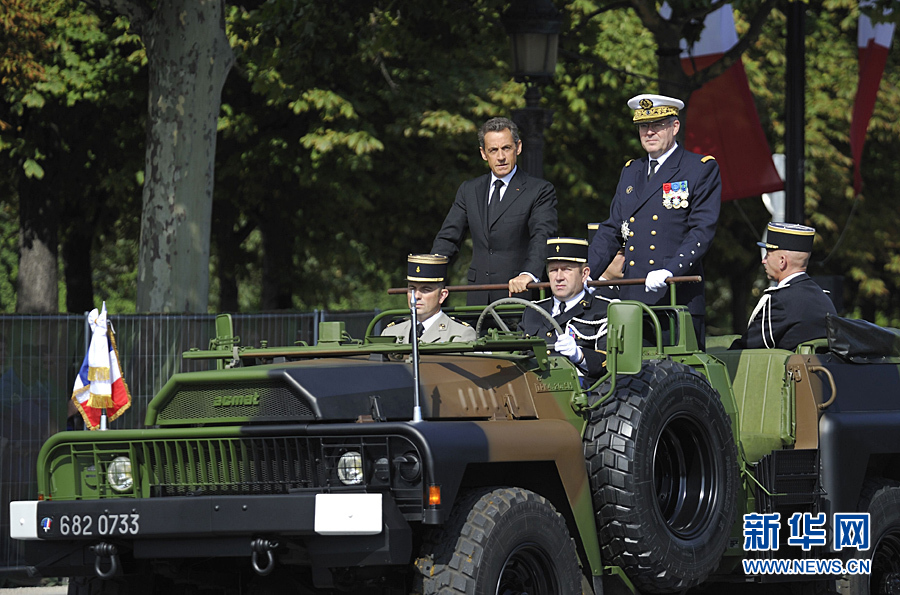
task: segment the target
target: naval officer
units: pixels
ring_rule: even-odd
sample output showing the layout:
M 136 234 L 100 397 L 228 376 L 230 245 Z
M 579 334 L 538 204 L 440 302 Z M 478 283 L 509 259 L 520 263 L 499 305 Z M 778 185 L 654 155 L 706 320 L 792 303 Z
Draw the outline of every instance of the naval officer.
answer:
M 449 259 L 443 255 L 408 255 L 408 291 L 415 291 L 416 303 L 416 315 L 418 323 L 417 334 L 420 343 L 432 343 L 458 341 L 476 341 L 476 334 L 474 328 L 467 324 L 450 317 L 441 310 L 441 306 L 449 294 L 445 282 Z M 395 336 L 398 343 L 409 343 L 411 339 L 411 320 L 407 319 L 398 323 L 391 323 L 381 332 L 382 336 Z
M 709 249 L 715 233 L 721 202 L 721 183 L 718 165 L 712 155 L 703 156 L 685 150 L 675 139 L 680 129 L 679 111 L 685 106 L 679 99 L 657 95 L 642 94 L 629 100 L 628 105 L 633 111 L 633 122 L 637 127 L 642 146 L 648 152 L 645 157 L 628 161 L 623 168 L 610 208 L 610 217 L 601 224 L 590 245 L 589 267 L 598 271 L 605 270 L 623 244 L 616 240 L 617 233 L 624 239 L 624 278 L 646 278 L 645 285 L 622 285 L 619 298 L 641 301 L 651 305 L 670 303 L 666 281 L 671 276 L 703 275 L 702 259 Z M 677 302 L 687 306 L 693 318 L 698 341 L 703 345 L 705 332 L 705 301 L 702 283 L 686 283 L 677 288 Z

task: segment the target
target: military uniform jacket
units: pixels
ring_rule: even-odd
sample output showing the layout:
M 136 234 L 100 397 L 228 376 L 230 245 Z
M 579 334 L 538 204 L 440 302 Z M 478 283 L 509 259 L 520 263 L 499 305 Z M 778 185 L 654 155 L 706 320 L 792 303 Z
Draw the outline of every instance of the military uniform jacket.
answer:
M 826 313 L 837 314 L 829 295 L 811 279 L 805 272 L 792 279 L 784 286 L 769 287 L 756 308 L 744 335 L 732 344 L 732 348 L 779 348 L 793 351 L 801 342 L 826 337 Z
M 622 171 L 610 209 L 610 216 L 598 229 L 589 248 L 589 265 L 592 271 L 603 271 L 621 247 L 615 235 L 621 231 L 625 241 L 625 279 L 644 278 L 651 270 L 668 269 L 674 276 L 703 275 L 702 260 L 714 237 L 720 209 L 721 183 L 718 165 L 714 158 L 689 152 L 679 145 L 658 169 L 648 183 L 649 156 L 628 162 Z M 702 283 L 683 283 L 676 288 L 678 303 L 687 305 L 694 316 L 706 314 Z M 648 294 L 642 285 L 623 285 L 620 289 L 620 299 L 638 300 L 652 305 L 669 303 L 668 290 Z
M 605 351 L 606 324 L 608 303 L 615 301 L 586 291 L 583 298 L 577 303 L 555 318 L 565 332 L 569 332 L 570 326 L 575 335 L 576 343 L 581 347 L 584 354 L 587 376 L 596 379 L 604 374 L 605 353 L 597 350 L 602 347 Z M 519 327 L 527 336 L 542 337 L 551 347 L 557 341 L 556 333 L 549 321 L 531 308 L 526 308 Z M 553 297 L 534 302 L 548 312 L 553 312 Z
M 487 221 L 487 204 L 491 174 L 461 183 L 454 201 L 432 245 L 431 252 L 451 257 L 455 256 L 468 231 L 472 232 L 473 256 L 467 276 L 469 284 L 507 284 L 509 280 L 523 272 L 529 272 L 540 280 L 546 264 L 546 240 L 557 231 L 557 200 L 554 187 L 547 181 L 529 176 L 518 167 L 508 186 L 498 207 L 492 209 L 491 220 Z M 482 305 L 509 295 L 507 290 L 486 292 L 468 292 L 467 301 L 468 305 Z
M 469 342 L 477 340 L 475 329 L 466 323 L 455 320 L 443 312 L 439 312 L 436 322 L 424 331 L 419 343 L 462 342 Z M 400 322 L 390 324 L 381 332 L 382 336 L 397 336 L 397 343 L 409 343 L 411 320 L 407 319 Z

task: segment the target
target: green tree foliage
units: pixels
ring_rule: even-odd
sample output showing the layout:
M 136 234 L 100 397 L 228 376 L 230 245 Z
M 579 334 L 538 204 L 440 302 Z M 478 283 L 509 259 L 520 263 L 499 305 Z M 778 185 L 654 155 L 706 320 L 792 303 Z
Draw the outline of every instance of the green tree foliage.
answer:
M 387 298 L 383 289 L 403 283 L 406 253 L 427 251 L 461 181 L 487 171 L 477 152 L 476 129 L 486 119 L 522 107 L 524 86 L 510 81 L 507 37 L 498 18 L 508 4 L 497 0 L 447 0 L 441 3 L 276 0 L 228 7 L 225 25 L 237 62 L 225 85 L 218 129 L 212 233 L 212 308 L 233 311 L 327 308 L 364 309 L 402 304 L 402 297 Z M 124 20 L 86 14 L 78 5 L 41 1 L 40 43 L 61 51 L 36 52 L 28 84 L 3 86 L 1 118 L 12 126 L 1 132 L 0 163 L 15 174 L 4 181 L 14 198 L 28 172 L 58 201 L 67 302 L 81 293 L 76 263 L 90 262 L 89 301 L 118 300 L 113 311 L 134 311 L 146 103 L 146 57 L 132 26 Z M 854 0 L 817 0 L 807 4 L 806 220 L 820 231 L 810 272 L 815 275 L 843 275 L 849 311 L 884 324 L 900 325 L 900 248 L 893 232 L 900 214 L 890 197 L 900 174 L 894 163 L 900 140 L 897 42 L 890 55 L 863 157 L 864 194 L 852 195 L 848 137 L 857 76 L 855 39 L 859 7 Z M 543 104 L 555 114 L 546 135 L 545 175 L 556 186 L 560 200 L 560 234 L 584 236 L 586 223 L 605 219 L 622 164 L 642 152 L 624 101 L 640 92 L 665 92 L 671 69 L 661 68 L 657 50 L 674 47 L 666 24 L 648 28 L 657 4 L 636 1 L 618 4 L 573 0 L 559 7 L 565 16 L 556 78 L 543 89 Z M 765 283 L 756 242 L 770 216 L 757 198 L 724 203 L 717 238 L 706 263 L 709 324 L 717 332 L 740 330 Z M 743 61 L 772 151 L 784 152 L 785 15 L 773 9 L 753 36 L 754 16 L 766 2 L 736 2 L 738 32 L 747 41 Z M 682 35 L 697 35 L 691 24 L 712 7 L 708 2 L 677 2 Z M 18 202 L 6 202 L 0 218 L 4 230 L 16 224 Z M 14 275 L 16 263 L 7 244 L 0 248 L 0 265 Z M 0 284 L 1 306 L 9 311 L 12 289 Z M 465 253 L 455 266 L 453 282 L 461 282 Z M 90 246 L 87 258 L 66 247 Z M 24 6 L 25 0 L 5 0 L 9 6 Z
M 218 188 L 239 189 L 237 193 L 217 193 L 216 211 L 241 214 L 225 224 L 215 246 L 219 262 L 254 262 L 262 271 L 258 307 L 265 309 L 342 305 L 367 308 L 382 302 L 384 286 L 402 283 L 406 253 L 427 252 L 461 180 L 486 172 L 477 151 L 476 129 L 489 116 L 505 114 L 520 96 L 511 94 L 499 56 L 506 55 L 507 38 L 499 22 L 498 2 L 395 3 L 309 2 L 272 2 L 253 12 L 233 11 L 231 31 L 238 58 L 240 80 L 226 89 L 217 178 Z M 245 236 L 258 252 L 226 254 Z M 235 280 L 220 278 L 220 293 L 232 298 L 238 293 L 226 287 Z M 245 226 L 261 231 L 256 240 Z
M 141 93 L 141 85 L 135 82 L 134 75 L 142 63 L 132 36 L 127 35 L 123 21 L 104 20 L 85 12 L 83 6 L 59 0 L 34 3 L 43 50 L 38 54 L 40 77 L 32 78 L 27 85 L 11 85 L 0 88 L 1 113 L 7 114 L 8 127 L 0 133 L 0 161 L 7 172 L 13 216 L 20 215 L 23 238 L 32 233 L 53 257 L 43 259 L 40 274 L 56 277 L 58 246 L 65 257 L 66 305 L 62 308 L 81 312 L 94 306 L 92 271 L 106 268 L 102 258 L 93 258 L 94 251 L 109 253 L 109 239 L 134 237 L 135 215 L 130 214 L 139 164 L 132 159 L 143 135 L 140 114 L 131 110 Z M 19 286 L 33 287 L 34 283 L 17 270 Z M 117 283 L 117 294 L 128 298 L 128 285 Z M 55 294 L 44 310 L 57 311 Z

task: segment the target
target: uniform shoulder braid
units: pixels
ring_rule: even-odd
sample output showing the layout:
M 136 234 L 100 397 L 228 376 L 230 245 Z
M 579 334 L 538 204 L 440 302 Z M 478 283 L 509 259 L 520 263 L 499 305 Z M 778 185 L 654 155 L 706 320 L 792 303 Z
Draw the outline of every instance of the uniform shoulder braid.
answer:
M 716 160 L 714 156 L 710 155 L 707 155 L 701 158 L 701 163 L 705 163 L 711 160 L 715 161 Z
M 633 159 L 629 159 L 626 163 L 624 167 L 626 168 L 630 166 L 635 160 Z
M 470 327 L 471 325 L 464 321 L 456 318 L 454 317 L 450 317 L 451 321 L 466 327 Z

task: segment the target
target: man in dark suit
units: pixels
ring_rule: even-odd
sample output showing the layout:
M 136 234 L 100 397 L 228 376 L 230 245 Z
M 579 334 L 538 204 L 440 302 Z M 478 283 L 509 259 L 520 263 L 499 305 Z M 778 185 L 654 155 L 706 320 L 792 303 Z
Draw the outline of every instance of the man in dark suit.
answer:
M 642 159 L 628 161 L 622 171 L 610 208 L 610 218 L 601 224 L 590 245 L 589 264 L 592 270 L 603 271 L 623 245 L 615 238 L 618 233 L 624 240 L 625 259 L 624 278 L 646 278 L 644 287 L 630 285 L 620 287 L 620 298 L 641 301 L 651 305 L 669 303 L 666 279 L 673 276 L 703 275 L 702 260 L 709 248 L 714 236 L 720 209 L 721 183 L 718 166 L 714 157 L 700 155 L 687 151 L 675 141 L 680 128 L 679 111 L 685 105 L 680 100 L 657 95 L 639 95 L 628 101 L 644 149 L 649 153 Z M 705 330 L 705 302 L 702 283 L 678 285 L 677 302 L 687 306 L 693 318 L 698 341 L 703 345 Z
M 508 291 L 468 292 L 468 305 L 485 305 L 497 299 L 525 291 L 528 283 L 538 281 L 544 267 L 544 252 L 547 238 L 555 233 L 557 226 L 556 196 L 554 187 L 547 181 L 529 176 L 516 165 L 517 157 L 523 149 L 516 125 L 508 118 L 492 118 L 483 125 L 478 134 L 481 155 L 490 167 L 491 173 L 462 183 L 457 192 L 456 197 L 432 245 L 431 253 L 452 257 L 456 255 L 468 231 L 472 232 L 473 254 L 467 277 L 469 284 L 508 284 Z
M 599 350 L 605 345 L 607 305 L 614 300 L 604 297 L 598 292 L 591 293 L 585 290 L 584 284 L 591 272 L 586 264 L 588 253 L 588 241 L 576 238 L 550 238 L 547 242 L 547 271 L 553 296 L 535 303 L 552 315 L 565 332 L 558 337 L 549 320 L 531 308 L 525 309 L 519 329 L 529 336 L 542 337 L 554 350 L 568 358 L 591 382 L 604 374 L 605 353 Z
M 769 223 L 766 240 L 757 244 L 767 250 L 762 263 L 769 279 L 778 284 L 767 288 L 751 315 L 747 329 L 742 336 L 732 344 L 731 349 L 748 348 L 775 348 L 793 350 L 802 342 L 826 337 L 826 314 L 836 315 L 836 310 L 828 294 L 811 279 L 806 273 L 815 234 L 815 228 L 789 223 Z

